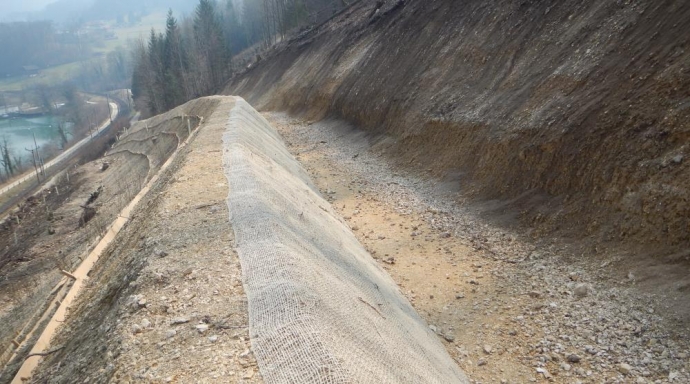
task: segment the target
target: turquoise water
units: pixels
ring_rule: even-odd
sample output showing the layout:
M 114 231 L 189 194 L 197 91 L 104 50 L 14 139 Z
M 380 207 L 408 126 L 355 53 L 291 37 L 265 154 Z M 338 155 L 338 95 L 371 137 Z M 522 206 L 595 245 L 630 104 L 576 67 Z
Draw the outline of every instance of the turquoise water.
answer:
M 23 118 L 0 119 L 0 142 L 2 142 L 3 137 L 7 138 L 11 151 L 15 156 L 20 154 L 25 158 L 30 158 L 31 154 L 24 149 L 34 149 L 34 139 L 32 133 L 35 134 L 36 144 L 40 147 L 46 144 L 53 143 L 60 146 L 60 137 L 57 129 L 59 118 L 48 115 L 39 117 Z M 71 139 L 69 124 L 68 126 L 68 139 Z

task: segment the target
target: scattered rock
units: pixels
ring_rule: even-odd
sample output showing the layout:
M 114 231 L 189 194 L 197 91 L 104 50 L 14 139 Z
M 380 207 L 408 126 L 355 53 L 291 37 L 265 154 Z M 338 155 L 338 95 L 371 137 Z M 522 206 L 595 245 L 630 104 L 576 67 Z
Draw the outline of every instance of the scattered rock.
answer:
M 147 319 L 143 319 L 140 325 L 141 325 L 141 327 L 145 329 L 150 327 L 151 326 L 151 322 Z
M 218 340 L 218 336 L 217 335 L 213 335 L 208 338 L 209 342 L 214 343 Z
M 174 318 L 171 323 L 172 325 L 176 325 L 188 323 L 190 321 L 189 318 L 183 317 L 177 317 L 179 318 Z
M 159 249 L 155 249 L 154 251 L 154 255 L 161 258 L 168 256 L 168 253 L 164 251 Z
M 173 329 L 170 329 L 166 331 L 165 336 L 168 339 L 172 338 L 177 335 L 177 331 Z
M 433 332 L 436 333 L 438 332 L 438 328 L 434 325 L 429 325 L 429 329 Z
M 490 345 L 486 344 L 483 346 L 483 350 L 485 354 L 491 354 L 493 351 L 492 347 Z
M 384 260 L 383 261 L 388 264 L 392 264 L 391 265 L 395 264 L 396 261 L 394 257 L 390 257 Z
M 579 298 L 583 298 L 587 296 L 589 292 L 589 287 L 585 284 L 579 284 L 575 287 L 574 292 L 573 292 L 575 296 Z
M 542 374 L 546 379 L 551 379 L 552 377 L 552 376 L 547 369 L 543 368 L 537 368 L 536 370 L 537 372 Z
M 195 326 L 195 327 L 198 332 L 202 334 L 206 332 L 209 328 L 208 324 L 199 324 Z
M 440 235 L 441 238 L 449 238 L 451 237 L 451 233 L 449 232 L 445 232 Z
M 133 334 L 138 334 L 142 332 L 143 330 L 141 326 L 137 324 L 133 324 L 135 325 L 132 325 L 131 330 Z
M 631 373 L 632 369 L 633 368 L 629 365 L 625 363 L 621 363 L 618 367 L 618 371 L 624 375 L 628 375 Z
M 482 359 L 480 359 L 477 363 L 478 366 L 483 366 L 487 364 L 486 360 Z
M 446 341 L 451 343 L 455 341 L 455 337 L 451 334 L 447 333 L 443 336 Z
M 581 359 L 578 355 L 574 354 L 571 354 L 567 356 L 567 361 L 571 363 L 578 363 L 582 360 Z

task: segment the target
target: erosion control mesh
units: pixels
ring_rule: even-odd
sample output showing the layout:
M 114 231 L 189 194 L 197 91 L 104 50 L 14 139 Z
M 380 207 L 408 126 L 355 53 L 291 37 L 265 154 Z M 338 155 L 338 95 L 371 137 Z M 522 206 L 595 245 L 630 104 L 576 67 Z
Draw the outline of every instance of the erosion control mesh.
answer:
M 224 166 L 230 190 L 227 200 L 242 267 L 249 306 L 250 334 L 260 370 L 266 383 L 467 383 L 466 379 L 439 341 L 399 291 L 395 283 L 375 262 L 312 184 L 306 172 L 287 150 L 278 134 L 265 119 L 239 97 L 230 117 L 224 137 Z

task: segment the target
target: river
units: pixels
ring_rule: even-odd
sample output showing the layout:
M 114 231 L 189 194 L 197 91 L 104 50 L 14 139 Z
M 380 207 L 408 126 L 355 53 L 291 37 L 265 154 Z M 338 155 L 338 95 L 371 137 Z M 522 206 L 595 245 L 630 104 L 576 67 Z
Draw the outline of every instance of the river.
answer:
M 35 134 L 36 144 L 40 147 L 48 143 L 60 144 L 60 136 L 57 129 L 59 118 L 54 116 L 46 115 L 45 116 L 22 118 L 6 118 L 0 119 L 0 142 L 2 142 L 3 137 L 7 139 L 11 152 L 15 155 L 20 155 L 25 159 L 31 159 L 31 154 L 24 149 L 26 148 L 30 149 L 34 148 L 34 139 L 32 133 Z M 71 124 L 68 124 L 66 130 L 70 139 Z

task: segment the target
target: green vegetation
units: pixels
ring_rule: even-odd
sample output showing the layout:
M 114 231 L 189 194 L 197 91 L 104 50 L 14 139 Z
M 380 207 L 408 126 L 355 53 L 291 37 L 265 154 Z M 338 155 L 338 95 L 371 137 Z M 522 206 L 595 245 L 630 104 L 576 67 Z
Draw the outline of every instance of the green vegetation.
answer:
M 134 63 L 131 87 L 137 108 L 146 116 L 162 113 L 192 99 L 211 94 L 218 90 L 232 75 L 232 56 L 254 45 L 266 48 L 285 38 L 289 33 L 322 21 L 347 5 L 343 0 L 267 0 L 245 1 L 241 10 L 236 9 L 237 2 L 233 0 L 200 0 L 192 18 L 184 19 L 179 25 L 170 10 L 167 17 L 165 33 L 150 32 L 148 42 L 141 42 L 134 50 Z

